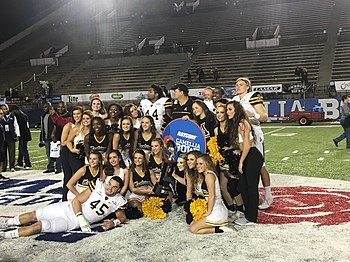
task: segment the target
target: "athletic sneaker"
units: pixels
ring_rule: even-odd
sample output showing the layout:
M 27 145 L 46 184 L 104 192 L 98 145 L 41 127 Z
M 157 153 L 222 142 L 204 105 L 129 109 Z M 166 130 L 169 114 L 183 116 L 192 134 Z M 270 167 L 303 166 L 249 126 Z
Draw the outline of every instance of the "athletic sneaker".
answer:
M 24 168 L 24 169 L 29 170 L 33 169 L 32 168 L 31 166 L 27 166 L 25 167 Z
M 11 168 L 11 172 L 15 172 L 16 170 L 13 168 Z
M 255 223 L 248 220 L 244 217 L 240 218 L 238 218 L 235 222 L 235 224 L 242 226 L 254 225 Z
M 235 221 L 240 218 L 244 217 L 244 213 L 240 211 L 237 210 L 233 212 L 231 211 L 229 211 L 228 221 L 231 223 Z
M 16 165 L 15 168 L 18 169 L 23 169 L 25 167 L 18 165 Z
M 8 228 L 7 220 L 9 219 L 1 218 L 0 219 L 0 229 L 4 229 Z
M 220 229 L 225 233 L 229 233 L 234 231 L 234 230 L 226 226 L 220 226 L 219 229 Z
M 259 205 L 259 209 L 264 210 L 269 208 L 273 202 L 273 198 L 272 197 L 270 198 L 265 198 L 265 200 L 261 203 L 263 204 Z

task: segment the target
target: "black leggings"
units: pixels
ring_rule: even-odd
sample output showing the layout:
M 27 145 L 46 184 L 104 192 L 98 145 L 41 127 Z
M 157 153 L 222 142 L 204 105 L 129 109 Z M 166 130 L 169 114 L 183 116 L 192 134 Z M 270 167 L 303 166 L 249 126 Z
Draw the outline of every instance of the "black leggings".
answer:
M 260 173 L 263 163 L 263 157 L 259 151 L 256 147 L 251 147 L 244 161 L 243 166 L 243 174 L 240 175 L 239 179 L 239 190 L 241 193 L 243 199 L 245 211 L 245 215 L 246 219 L 252 222 L 257 222 L 258 211 L 259 197 L 258 188 Z

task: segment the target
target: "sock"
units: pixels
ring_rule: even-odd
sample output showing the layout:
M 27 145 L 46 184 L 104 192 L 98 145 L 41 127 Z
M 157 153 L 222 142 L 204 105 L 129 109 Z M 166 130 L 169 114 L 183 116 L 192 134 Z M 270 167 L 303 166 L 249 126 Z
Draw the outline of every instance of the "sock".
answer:
M 229 205 L 227 208 L 229 209 L 227 210 L 234 211 L 236 210 L 236 205 L 235 204 L 231 204 L 233 205 Z
M 215 227 L 215 233 L 223 233 L 224 231 L 218 227 Z
M 265 192 L 265 198 L 270 199 L 272 198 L 271 190 L 270 186 L 266 186 L 265 188 L 264 186 Z
M 9 227 L 12 226 L 17 226 L 21 225 L 19 220 L 19 216 L 16 216 L 7 220 L 7 224 Z
M 244 210 L 243 205 L 238 206 L 237 204 L 236 209 L 237 211 L 244 212 Z
M 4 232 L 5 234 L 4 233 L 4 238 L 7 239 L 18 238 L 19 236 L 19 234 L 18 229 L 14 229 L 16 230 L 12 230 L 10 231 Z

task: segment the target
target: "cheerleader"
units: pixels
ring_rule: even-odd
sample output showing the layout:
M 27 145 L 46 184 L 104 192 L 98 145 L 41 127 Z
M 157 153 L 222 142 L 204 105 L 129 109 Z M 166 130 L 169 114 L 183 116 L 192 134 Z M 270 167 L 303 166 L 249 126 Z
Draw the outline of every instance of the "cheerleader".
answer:
M 130 167 L 132 162 L 131 160 L 133 153 L 135 137 L 135 129 L 134 129 L 131 117 L 127 116 L 124 116 L 121 122 L 121 127 L 119 132 L 114 134 L 113 137 L 113 149 L 115 150 L 119 150 L 125 163 L 128 168 Z
M 108 108 L 107 113 L 108 111 L 108 116 L 105 120 L 105 122 L 107 126 L 113 133 L 117 133 L 118 132 L 120 128 L 120 124 L 123 117 L 123 113 L 122 108 L 119 104 L 115 103 L 113 103 L 109 105 Z
M 64 126 L 62 130 L 61 137 L 61 152 L 60 154 L 64 176 L 63 181 L 63 190 L 62 201 L 67 201 L 67 197 L 68 189 L 66 186 L 67 183 L 72 176 L 73 172 L 69 163 L 69 162 L 71 155 L 69 148 L 67 147 L 68 139 L 69 135 L 75 127 L 80 127 L 81 123 L 83 110 L 82 108 L 78 106 L 79 107 L 74 107 L 72 111 L 72 122 L 70 122 L 65 125 Z
M 222 200 L 220 189 L 219 181 L 215 172 L 216 168 L 208 154 L 203 154 L 197 158 L 197 171 L 193 181 L 194 191 L 197 195 L 204 196 L 207 201 L 207 212 L 205 213 L 203 218 L 197 221 L 193 221 L 190 225 L 190 231 L 195 234 L 219 233 L 228 232 L 232 232 L 233 230 L 227 227 L 228 221 L 228 211 Z
M 92 111 L 93 115 L 94 116 L 98 116 L 102 118 L 102 119 L 106 119 L 108 115 L 104 106 L 104 104 L 101 99 L 97 96 L 95 96 L 91 99 L 90 104 L 90 110 Z
M 134 128 L 139 129 L 141 124 L 139 116 L 139 111 L 138 113 L 137 106 L 134 104 L 128 104 L 124 106 L 124 112 L 123 110 L 124 116 L 130 116 L 132 120 Z
M 257 222 L 259 197 L 258 189 L 260 170 L 263 165 L 263 157 L 259 150 L 255 146 L 254 130 L 253 130 L 249 119 L 240 103 L 236 101 L 231 101 L 226 106 L 230 133 L 230 143 L 237 143 L 242 151 L 238 167 L 239 174 L 239 185 L 238 187 L 244 202 L 244 216 L 237 219 L 235 223 L 239 225 L 251 225 Z
M 199 125 L 205 137 L 207 143 L 210 139 L 210 138 L 214 136 L 214 130 L 217 125 L 217 122 L 214 113 L 211 112 L 203 101 L 199 100 L 195 100 L 192 105 L 192 110 L 194 117 L 195 122 Z
M 69 190 L 67 197 L 68 200 L 71 201 L 82 192 L 87 189 L 90 182 L 94 185 L 97 179 L 101 177 L 102 171 L 102 155 L 98 152 L 91 152 L 89 156 L 89 164 L 80 168 L 72 177 L 67 183 L 67 187 Z
M 146 154 L 147 155 L 151 153 L 151 143 L 152 139 L 157 138 L 161 138 L 160 134 L 157 132 L 155 126 L 153 118 L 150 116 L 143 116 L 141 119 L 141 126 L 137 132 L 136 135 L 134 148 L 137 149 L 143 149 Z
M 234 212 L 238 211 L 243 212 L 243 203 L 241 198 L 237 189 L 238 181 L 238 174 L 235 167 L 233 171 L 232 165 L 234 165 L 234 161 L 240 156 L 240 150 L 235 150 L 234 146 L 231 146 L 230 139 L 230 134 L 228 128 L 228 124 L 225 105 L 218 105 L 216 108 L 216 118 L 219 123 L 219 126 L 215 128 L 214 132 L 217 139 L 217 143 L 219 147 L 220 152 L 225 159 L 224 161 L 224 165 L 220 164 L 220 186 L 222 195 L 226 203 L 229 210 Z M 236 214 L 240 216 L 240 213 Z
M 84 147 L 84 140 L 85 136 L 89 134 L 90 130 L 91 120 L 93 117 L 92 113 L 90 110 L 86 111 L 82 114 L 82 116 L 81 125 L 77 126 L 74 127 L 70 133 L 67 140 L 67 147 L 70 151 L 70 153 L 69 164 L 73 174 L 80 168 L 84 165 L 85 154 Z
M 157 178 L 157 182 L 161 181 L 160 180 L 161 174 L 164 158 L 164 150 L 163 141 L 159 138 L 153 138 L 151 142 L 151 154 L 149 155 L 148 164 L 149 169 L 152 174 Z
M 112 150 L 108 155 L 108 162 L 105 167 L 103 171 L 103 173 L 101 177 L 102 180 L 106 180 L 107 184 L 109 180 L 112 176 L 118 176 L 123 180 L 124 184 L 120 192 L 120 194 L 125 195 L 128 189 L 130 178 L 130 171 L 126 166 L 119 151 L 120 150 Z
M 130 177 L 129 186 L 131 194 L 127 195 L 127 200 L 128 198 L 129 203 L 132 207 L 136 207 L 142 213 L 142 203 L 149 195 L 153 194 L 153 187 L 156 182 L 156 177 L 150 173 L 146 161 L 146 156 L 143 150 L 137 149 L 134 154 L 133 161 L 131 168 L 131 173 Z
M 177 161 L 177 165 L 172 174 L 172 176 L 175 180 L 175 189 L 177 193 L 177 200 L 174 202 L 179 205 L 183 205 L 186 200 L 186 176 L 188 176 L 188 172 L 189 168 L 187 164 L 187 155 L 185 154 L 180 154 L 178 157 Z
M 89 135 L 85 136 L 84 143 L 84 147 L 86 156 L 88 157 L 90 153 L 90 151 L 97 151 L 101 153 L 103 161 L 103 165 L 107 163 L 107 160 L 106 155 L 111 151 L 113 134 L 108 132 L 104 121 L 101 117 L 97 116 L 94 116 L 91 121 L 91 125 Z

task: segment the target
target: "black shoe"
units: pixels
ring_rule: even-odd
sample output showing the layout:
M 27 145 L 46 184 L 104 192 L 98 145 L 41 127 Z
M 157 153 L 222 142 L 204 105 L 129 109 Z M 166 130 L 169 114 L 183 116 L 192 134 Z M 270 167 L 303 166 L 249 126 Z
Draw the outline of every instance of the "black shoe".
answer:
M 333 141 L 336 147 L 338 147 L 338 143 L 334 138 Z
M 61 171 L 57 170 L 56 172 L 55 170 L 55 174 L 58 174 L 62 172 L 62 169 Z
M 5 181 L 11 179 L 7 177 L 4 177 L 1 173 L 0 175 L 0 181 Z
M 43 173 L 52 173 L 56 171 L 53 170 L 47 170 L 43 171 Z

